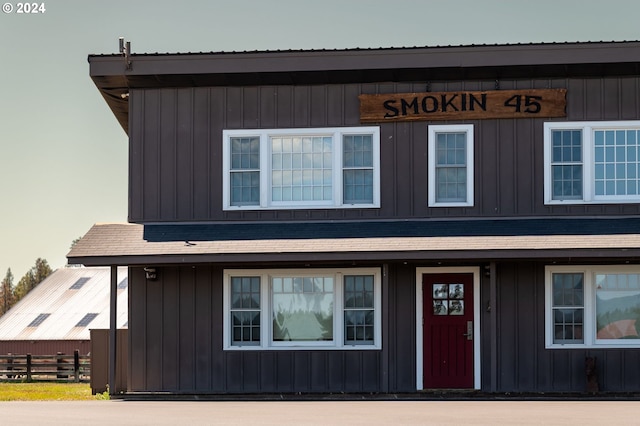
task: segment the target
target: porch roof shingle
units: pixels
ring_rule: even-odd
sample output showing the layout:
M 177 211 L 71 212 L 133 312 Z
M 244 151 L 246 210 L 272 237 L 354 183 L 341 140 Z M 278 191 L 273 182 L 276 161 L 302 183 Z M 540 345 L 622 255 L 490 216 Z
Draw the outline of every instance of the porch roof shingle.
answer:
M 201 263 L 345 261 L 441 260 L 544 259 L 640 259 L 640 218 L 607 218 L 603 219 L 567 218 L 566 219 L 486 220 L 465 221 L 451 220 L 295 223 L 171 224 L 142 225 L 138 224 L 96 224 L 72 249 L 67 256 L 70 263 L 79 263 L 88 266 Z

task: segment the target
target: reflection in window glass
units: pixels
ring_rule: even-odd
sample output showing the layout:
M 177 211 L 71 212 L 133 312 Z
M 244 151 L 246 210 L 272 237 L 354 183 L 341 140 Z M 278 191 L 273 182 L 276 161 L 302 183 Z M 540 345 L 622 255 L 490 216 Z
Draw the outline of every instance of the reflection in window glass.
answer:
M 640 339 L 638 331 L 640 324 L 640 280 L 638 274 L 619 274 L 614 273 L 610 274 L 595 274 L 596 296 L 596 338 L 605 340 L 626 339 Z
M 333 334 L 334 285 L 332 277 L 273 277 L 272 282 L 273 342 L 333 341 Z
M 231 298 L 231 316 L 232 344 L 237 345 L 256 345 L 260 343 L 260 277 L 232 277 L 230 294 Z
M 374 278 L 371 274 L 366 276 L 344 276 L 344 301 L 345 305 L 344 312 L 345 344 L 372 344 L 374 339 Z
M 552 276 L 552 291 L 553 343 L 583 343 L 584 339 L 584 277 L 582 273 L 554 273 Z

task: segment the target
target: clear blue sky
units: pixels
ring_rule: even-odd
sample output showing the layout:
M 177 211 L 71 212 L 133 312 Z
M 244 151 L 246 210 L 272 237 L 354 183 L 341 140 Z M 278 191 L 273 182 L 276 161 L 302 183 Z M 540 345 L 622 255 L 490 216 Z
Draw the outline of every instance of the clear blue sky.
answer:
M 98 222 L 127 222 L 127 138 L 89 78 L 87 54 L 116 53 L 120 35 L 131 41 L 133 53 L 305 49 L 581 41 L 640 40 L 640 0 L 537 0 L 533 1 L 499 0 L 328 0 L 318 1 L 296 0 L 172 0 L 44 0 L 46 12 L 37 14 L 16 14 L 17 2 L 7 2 L 15 8 L 12 13 L 0 12 L 0 280 L 10 266 L 17 282 L 39 257 L 46 258 L 54 269 L 64 266 L 70 243 Z

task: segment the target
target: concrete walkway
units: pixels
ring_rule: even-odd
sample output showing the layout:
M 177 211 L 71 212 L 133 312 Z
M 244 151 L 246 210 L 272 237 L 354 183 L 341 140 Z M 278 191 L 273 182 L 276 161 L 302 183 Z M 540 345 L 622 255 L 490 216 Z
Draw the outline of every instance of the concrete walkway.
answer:
M 134 401 L 112 400 L 108 401 L 38 402 L 0 402 L 0 424 L 9 425 L 229 425 L 432 425 L 581 425 L 640 425 L 640 401 L 363 401 L 222 401 Z

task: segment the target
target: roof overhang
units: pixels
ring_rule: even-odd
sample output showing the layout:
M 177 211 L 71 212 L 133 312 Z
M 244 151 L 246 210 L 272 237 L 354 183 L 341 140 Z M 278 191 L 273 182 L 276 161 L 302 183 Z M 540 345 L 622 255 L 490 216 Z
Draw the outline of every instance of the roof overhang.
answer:
M 587 234 L 548 234 L 538 232 L 534 235 L 467 235 L 445 236 L 391 236 L 307 238 L 287 237 L 285 231 L 282 238 L 259 238 L 204 240 L 180 240 L 176 238 L 156 239 L 145 236 L 145 224 L 99 224 L 94 226 L 73 248 L 67 256 L 69 263 L 82 264 L 87 266 L 122 265 L 164 265 L 211 263 L 225 264 L 242 263 L 340 262 L 447 261 L 476 261 L 542 259 L 557 261 L 578 260 L 622 261 L 631 262 L 640 261 L 640 232 L 627 233 Z M 185 225 L 172 225 L 178 228 Z
M 89 55 L 91 77 L 125 131 L 128 131 L 128 109 L 127 94 L 133 89 L 173 87 L 284 85 L 338 84 L 405 81 L 424 82 L 447 80 L 520 78 L 544 78 L 576 76 L 634 75 L 640 74 L 640 42 L 590 42 L 578 43 L 527 44 L 365 49 L 235 52 L 171 54 L 134 54 L 129 56 L 130 70 L 123 55 Z

